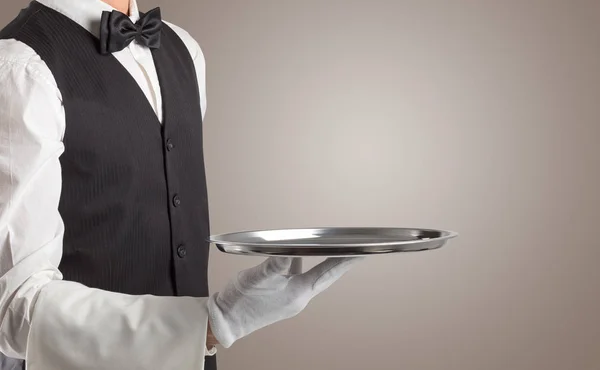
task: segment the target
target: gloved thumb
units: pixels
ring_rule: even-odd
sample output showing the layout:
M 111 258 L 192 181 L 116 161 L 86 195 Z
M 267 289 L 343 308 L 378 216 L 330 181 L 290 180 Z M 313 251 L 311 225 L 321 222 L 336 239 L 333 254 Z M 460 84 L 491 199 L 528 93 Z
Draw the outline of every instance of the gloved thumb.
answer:
M 317 265 L 305 273 L 299 276 L 303 281 L 305 283 L 312 287 L 313 293 L 315 295 L 325 290 L 352 268 L 357 262 L 361 261 L 365 257 L 330 257 Z

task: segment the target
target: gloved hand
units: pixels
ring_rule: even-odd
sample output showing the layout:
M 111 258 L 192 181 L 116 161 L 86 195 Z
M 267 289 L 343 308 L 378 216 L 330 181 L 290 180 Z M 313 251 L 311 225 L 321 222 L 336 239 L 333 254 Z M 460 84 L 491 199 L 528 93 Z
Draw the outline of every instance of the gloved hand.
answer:
M 270 257 L 258 266 L 242 271 L 226 286 L 224 290 L 211 296 L 208 302 L 209 321 L 213 335 L 226 349 L 239 339 L 259 329 L 279 321 L 293 317 L 302 311 L 312 299 L 344 275 L 362 257 L 343 257 L 329 258 L 305 273 L 290 276 L 290 268 L 293 258 L 285 257 Z

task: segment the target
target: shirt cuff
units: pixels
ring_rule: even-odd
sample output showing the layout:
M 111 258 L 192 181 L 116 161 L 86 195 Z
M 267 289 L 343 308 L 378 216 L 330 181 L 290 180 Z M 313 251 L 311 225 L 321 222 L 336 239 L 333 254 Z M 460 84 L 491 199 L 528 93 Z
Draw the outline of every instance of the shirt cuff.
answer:
M 217 352 L 217 348 L 218 347 L 214 346 L 210 349 L 209 350 L 206 346 L 205 349 L 205 356 L 214 356 Z

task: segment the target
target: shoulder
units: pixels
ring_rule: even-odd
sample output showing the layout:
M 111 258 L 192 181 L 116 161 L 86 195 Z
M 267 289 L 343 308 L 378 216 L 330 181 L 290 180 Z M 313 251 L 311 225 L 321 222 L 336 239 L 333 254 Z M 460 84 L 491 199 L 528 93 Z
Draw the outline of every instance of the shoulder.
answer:
M 0 42 L 0 75 L 4 78 L 0 78 L 0 81 L 8 82 L 7 78 L 12 76 L 13 82 L 16 77 L 22 79 L 48 85 L 49 87 L 57 89 L 57 84 L 51 72 L 44 61 L 32 48 L 25 44 L 14 39 L 2 39 Z
M 30 134 L 35 134 L 39 138 L 55 137 L 60 140 L 64 134 L 64 111 L 62 105 L 62 97 L 52 73 L 40 56 L 31 48 L 25 44 L 13 39 L 1 39 L 0 44 L 0 130 L 4 130 L 14 124 L 27 129 Z
M 182 40 L 188 49 L 192 58 L 196 62 L 194 63 L 199 63 L 204 64 L 205 60 L 203 52 L 199 44 L 187 31 L 180 27 L 170 22 L 164 21 L 164 23 L 168 25 Z
M 164 21 L 182 40 L 188 49 L 193 61 L 196 71 L 200 95 L 201 110 L 203 117 L 206 111 L 206 107 L 207 103 L 206 98 L 206 61 L 202 49 L 196 40 L 184 29 L 171 23 Z

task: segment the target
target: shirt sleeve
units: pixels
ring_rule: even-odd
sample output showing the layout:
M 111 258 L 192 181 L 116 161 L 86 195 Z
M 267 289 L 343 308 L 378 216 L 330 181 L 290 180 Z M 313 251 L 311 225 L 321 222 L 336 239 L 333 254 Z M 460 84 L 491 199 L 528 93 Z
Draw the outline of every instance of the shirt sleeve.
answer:
M 51 73 L 40 58 L 27 46 L 14 40 L 0 40 L 0 300 L 0 351 L 9 357 L 26 360 L 28 370 L 125 369 L 174 370 L 186 369 L 203 370 L 208 316 L 205 298 L 140 296 L 126 295 L 90 288 L 72 281 L 64 281 L 58 267 L 62 256 L 63 221 L 58 210 L 62 182 L 59 158 L 64 150 L 63 142 L 65 119 L 60 94 Z

